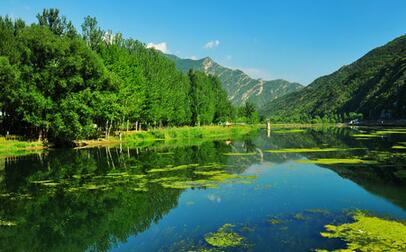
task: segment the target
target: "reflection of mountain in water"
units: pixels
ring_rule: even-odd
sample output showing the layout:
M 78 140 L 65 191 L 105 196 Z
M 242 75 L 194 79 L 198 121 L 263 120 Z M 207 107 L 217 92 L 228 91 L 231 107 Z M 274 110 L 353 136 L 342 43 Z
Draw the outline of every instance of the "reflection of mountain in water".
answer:
M 406 209 L 406 152 L 395 154 L 391 148 L 396 142 L 402 141 L 399 136 L 389 136 L 382 139 L 378 139 L 364 140 L 360 141 L 351 136 L 352 132 L 347 128 L 327 128 L 325 129 L 309 130 L 308 132 L 297 134 L 272 134 L 270 138 L 266 138 L 263 134 L 255 139 L 254 143 L 260 146 L 264 149 L 299 148 L 324 147 L 336 147 L 344 149 L 349 148 L 364 148 L 367 150 L 361 151 L 353 151 L 318 153 L 269 153 L 264 157 L 267 161 L 279 163 L 300 159 L 304 157 L 309 159 L 332 158 L 350 158 L 354 156 L 365 158 L 372 158 L 377 161 L 377 164 L 359 165 L 318 165 L 332 170 L 342 177 L 349 179 L 366 189 L 368 191 L 384 198 L 405 209 Z

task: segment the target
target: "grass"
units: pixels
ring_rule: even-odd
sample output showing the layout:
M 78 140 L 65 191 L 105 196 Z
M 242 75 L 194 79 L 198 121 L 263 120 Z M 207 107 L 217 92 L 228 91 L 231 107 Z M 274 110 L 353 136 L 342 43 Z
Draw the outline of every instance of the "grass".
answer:
M 4 137 L 0 137 L 0 158 L 3 158 L 11 156 L 17 156 L 24 155 L 36 152 L 43 149 L 44 147 L 43 143 L 39 141 L 27 141 L 12 139 L 14 140 L 7 139 Z

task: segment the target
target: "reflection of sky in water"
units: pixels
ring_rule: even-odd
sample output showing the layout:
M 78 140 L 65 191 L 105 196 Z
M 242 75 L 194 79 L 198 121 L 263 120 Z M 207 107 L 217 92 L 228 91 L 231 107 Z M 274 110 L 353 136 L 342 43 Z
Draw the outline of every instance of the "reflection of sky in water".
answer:
M 36 246 L 38 251 L 58 251 L 70 244 L 70 251 L 90 250 L 95 246 L 102 251 L 108 249 L 115 251 L 178 251 L 182 249 L 209 247 L 204 240 L 205 234 L 215 231 L 226 223 L 234 224 L 233 230 L 245 237 L 251 246 L 233 249 L 264 251 L 308 251 L 316 248 L 327 249 L 342 248 L 342 243 L 336 240 L 321 238 L 320 233 L 326 224 L 337 224 L 350 221 L 345 211 L 356 209 L 365 209 L 380 215 L 406 219 L 406 178 L 401 176 L 406 170 L 406 151 L 392 149 L 393 145 L 406 141 L 406 135 L 357 140 L 348 129 L 332 129 L 296 134 L 273 134 L 269 139 L 263 134 L 238 141 L 208 141 L 195 145 L 166 144 L 158 142 L 146 149 L 116 148 L 98 148 L 82 150 L 51 150 L 42 156 L 34 155 L 23 157 L 4 163 L 4 168 L 0 170 L 0 220 L 17 220 L 17 225 L 12 228 L 0 226 L 0 251 L 26 251 Z M 322 159 L 327 158 L 340 160 L 354 158 L 378 160 L 376 165 L 321 165 L 297 163 L 297 159 Z M 270 153 L 265 150 L 289 148 L 336 148 L 347 151 L 317 153 Z M 212 185 L 219 184 L 219 188 L 201 189 L 170 189 L 162 186 L 171 186 L 174 180 L 182 188 L 187 188 L 189 183 L 201 185 Z M 222 180 L 231 174 L 257 177 L 250 183 L 250 179 Z M 279 224 L 272 223 L 274 219 L 279 220 Z M 361 148 L 355 151 L 347 148 Z
M 225 223 L 240 225 L 257 226 L 256 233 L 266 232 L 265 222 L 269 216 L 291 216 L 296 213 L 311 209 L 327 209 L 331 212 L 339 214 L 344 210 L 355 209 L 367 209 L 378 214 L 389 215 L 406 219 L 406 212 L 384 199 L 368 192 L 350 180 L 341 177 L 331 170 L 312 165 L 306 165 L 293 162 L 288 162 L 281 164 L 264 163 L 252 165 L 243 173 L 247 175 L 258 175 L 254 184 L 222 184 L 218 189 L 196 190 L 189 189 L 181 195 L 178 206 L 156 224 L 152 225 L 149 230 L 135 237 L 130 237 L 127 244 L 121 245 L 113 250 L 123 251 L 125 250 L 144 251 L 157 250 L 163 245 L 167 247 L 172 243 L 184 239 L 190 239 L 203 240 L 204 234 L 214 231 Z M 300 224 L 289 227 L 288 233 L 291 232 L 292 239 L 300 239 L 304 232 L 312 233 L 315 241 L 324 241 L 318 237 L 322 227 L 316 225 L 312 230 L 311 224 L 306 226 Z M 251 242 L 257 243 L 257 250 L 264 246 L 260 240 Z M 264 234 L 251 237 L 255 239 L 268 234 Z M 295 248 L 307 250 L 312 248 L 301 248 Z M 289 246 L 284 248 L 289 250 Z

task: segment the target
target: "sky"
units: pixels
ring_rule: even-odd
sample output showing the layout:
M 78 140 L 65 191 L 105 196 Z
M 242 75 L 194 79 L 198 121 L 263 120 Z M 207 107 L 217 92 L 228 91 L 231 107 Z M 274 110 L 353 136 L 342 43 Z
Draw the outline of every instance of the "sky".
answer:
M 152 47 L 185 58 L 199 59 L 208 56 L 223 66 L 241 69 L 254 78 L 261 78 L 267 80 L 280 78 L 301 83 L 307 85 L 317 78 L 333 72 L 342 66 L 351 63 L 372 49 L 385 44 L 395 38 L 406 33 L 406 0 L 262 0 L 171 0 L 151 0 L 147 1 L 127 0 L 106 1 L 102 0 L 71 0 L 67 1 L 47 0 L 28 1 L 10 0 L 0 0 L 0 16 L 8 15 L 14 18 L 21 18 L 29 23 L 36 22 L 35 16 L 44 8 L 57 8 L 79 29 L 84 17 L 88 15 L 96 17 L 102 29 L 122 33 L 124 37 L 137 39 Z

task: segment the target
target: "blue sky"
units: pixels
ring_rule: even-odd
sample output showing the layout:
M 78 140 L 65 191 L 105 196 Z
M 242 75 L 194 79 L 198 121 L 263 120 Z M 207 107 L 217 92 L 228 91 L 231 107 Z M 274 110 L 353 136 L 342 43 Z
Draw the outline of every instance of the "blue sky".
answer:
M 290 0 L 270 1 L 210 0 L 200 1 L 196 0 L 112 1 L 92 0 L 49 1 L 45 0 L 33 1 L 1 0 L 0 14 L 15 17 L 20 17 L 29 22 L 36 22 L 35 15 L 44 8 L 58 7 L 78 28 L 86 15 L 95 16 L 103 29 L 110 29 L 114 32 L 122 32 L 125 37 L 131 37 L 147 43 L 158 44 L 169 52 L 185 58 L 200 58 L 209 56 L 221 64 L 229 67 L 241 69 L 256 78 L 272 79 L 281 78 L 308 84 L 316 78 L 330 73 L 342 66 L 352 62 L 370 50 L 406 33 L 406 0 Z

